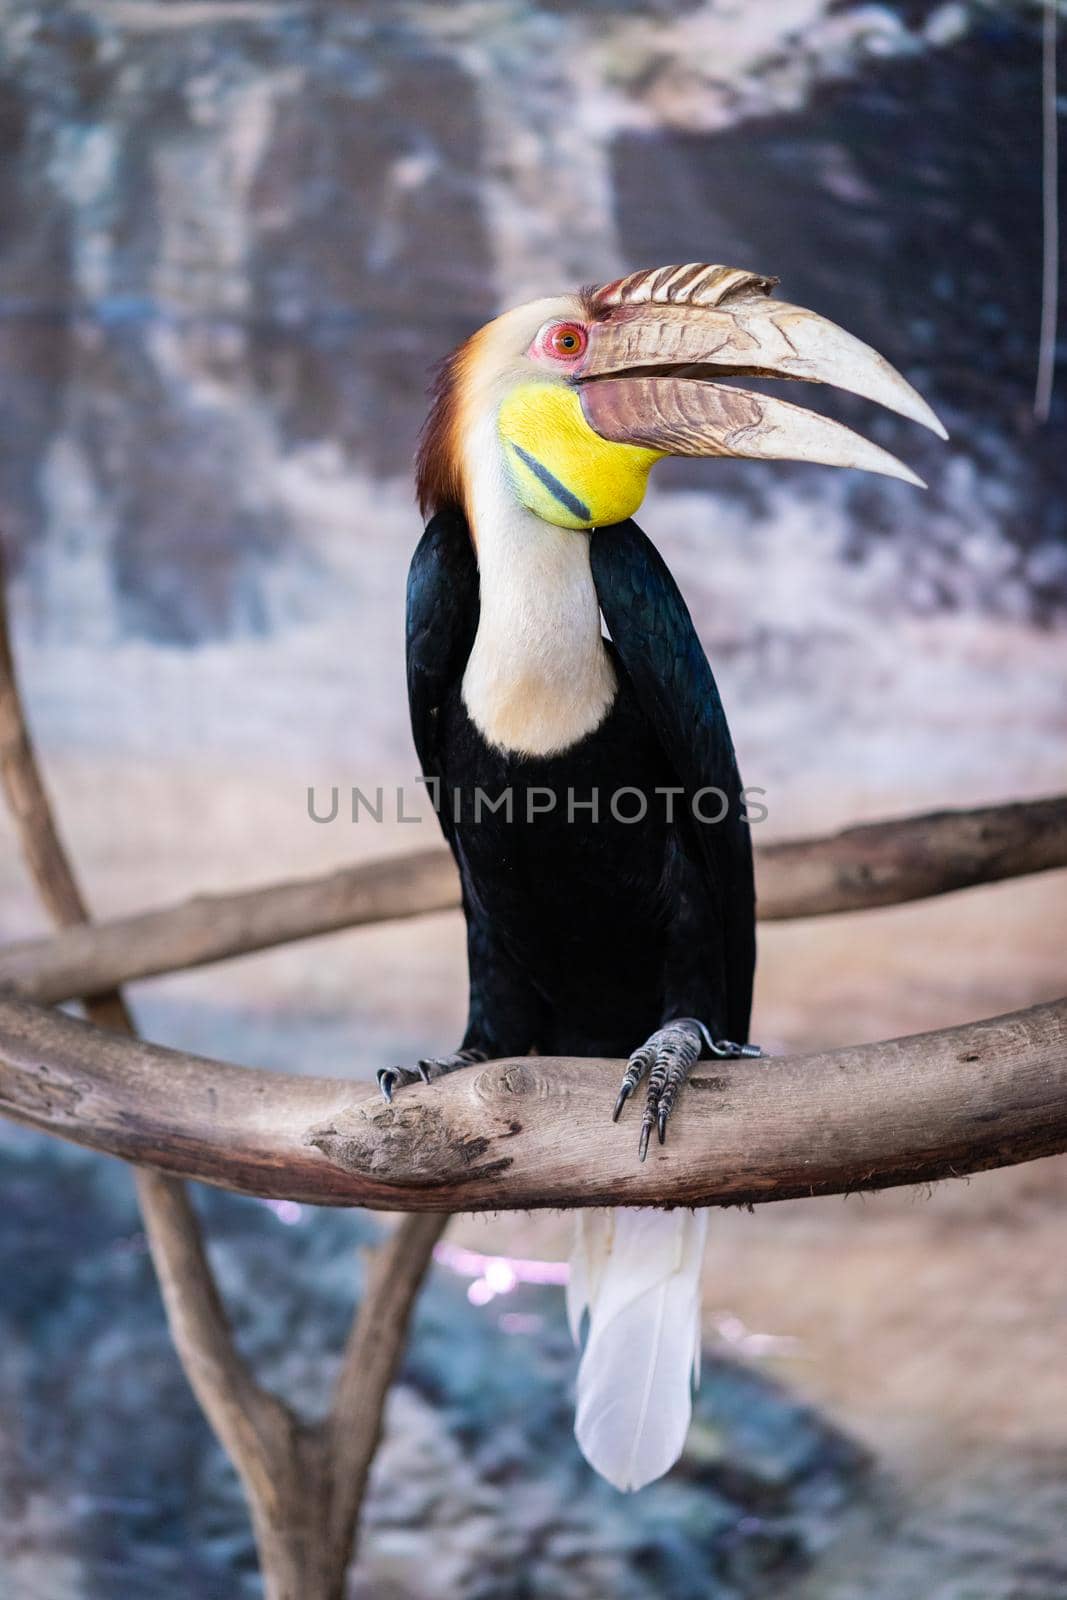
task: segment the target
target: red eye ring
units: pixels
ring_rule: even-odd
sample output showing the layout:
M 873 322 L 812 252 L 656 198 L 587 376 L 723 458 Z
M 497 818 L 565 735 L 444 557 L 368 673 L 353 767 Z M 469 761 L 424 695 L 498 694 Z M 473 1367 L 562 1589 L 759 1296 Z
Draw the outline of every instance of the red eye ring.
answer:
M 541 354 L 558 361 L 574 361 L 586 351 L 588 340 L 587 329 L 579 322 L 560 322 L 546 325 L 539 337 L 537 343 Z

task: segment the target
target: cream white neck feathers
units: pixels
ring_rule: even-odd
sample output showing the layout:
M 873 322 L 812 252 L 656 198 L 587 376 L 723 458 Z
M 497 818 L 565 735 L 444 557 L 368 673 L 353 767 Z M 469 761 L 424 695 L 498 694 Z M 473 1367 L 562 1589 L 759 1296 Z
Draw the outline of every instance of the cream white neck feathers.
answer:
M 480 624 L 462 684 L 463 701 L 474 723 L 492 746 L 520 755 L 545 756 L 561 753 L 596 729 L 612 705 L 618 685 L 602 636 L 599 606 L 592 577 L 588 534 L 545 523 L 520 503 L 509 482 L 496 420 L 500 397 L 515 376 L 500 351 L 522 349 L 525 330 L 511 326 L 515 314 L 507 314 L 484 329 L 467 370 L 459 433 L 468 513 L 477 553 L 480 589 Z M 521 308 L 531 339 L 545 320 L 576 315 L 574 299 L 565 297 Z

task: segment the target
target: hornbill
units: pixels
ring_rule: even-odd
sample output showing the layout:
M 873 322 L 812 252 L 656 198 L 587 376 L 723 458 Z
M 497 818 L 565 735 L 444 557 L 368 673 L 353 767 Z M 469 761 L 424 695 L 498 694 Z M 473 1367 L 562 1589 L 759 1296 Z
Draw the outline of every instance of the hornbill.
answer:
M 795 459 L 876 471 L 922 485 L 908 467 L 840 424 L 776 397 L 718 381 L 740 376 L 829 382 L 945 433 L 917 392 L 876 352 L 822 317 L 770 297 L 776 280 L 740 269 L 696 263 L 635 272 L 605 286 L 525 304 L 492 320 L 442 364 L 416 464 L 420 507 L 430 519 L 410 565 L 407 606 L 407 675 L 414 744 L 462 880 L 471 990 L 467 1029 L 458 1052 L 378 1073 L 383 1093 L 486 1059 L 530 1053 L 629 1058 L 613 1116 L 647 1079 L 637 1152 L 644 1161 L 653 1131 L 661 1144 L 691 1065 L 702 1055 L 760 1055 L 747 1041 L 755 955 L 752 851 L 740 778 L 720 694 L 683 599 L 662 558 L 634 522 L 652 465 L 666 455 Z M 586 1310 L 590 1321 L 579 1373 L 576 1435 L 589 1461 L 620 1488 L 636 1488 L 665 1472 L 681 1452 L 691 1411 L 690 1378 L 699 1352 L 699 1275 L 706 1213 L 628 1209 L 581 1213 L 567 1305 L 575 1337 Z

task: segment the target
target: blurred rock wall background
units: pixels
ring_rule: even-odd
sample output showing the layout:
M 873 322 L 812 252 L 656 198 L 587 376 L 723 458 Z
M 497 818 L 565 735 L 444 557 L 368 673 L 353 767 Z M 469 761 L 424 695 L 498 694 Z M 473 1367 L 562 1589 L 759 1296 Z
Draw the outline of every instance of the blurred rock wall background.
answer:
M 845 323 L 904 370 L 947 421 L 950 445 L 842 396 L 809 396 L 914 464 L 930 491 L 806 466 L 665 463 L 640 518 L 679 576 L 724 689 L 747 783 L 767 789 L 765 839 L 936 805 L 967 805 L 1064 789 L 1067 722 L 1067 390 L 1061 368 L 1049 422 L 1033 419 L 1041 286 L 1040 9 L 1010 0 L 778 0 L 378 1 L 323 6 L 294 0 L 0 0 L 0 516 L 25 691 L 66 832 L 100 914 L 432 842 L 436 828 L 309 821 L 307 786 L 403 784 L 417 809 L 403 682 L 402 590 L 418 527 L 409 474 L 430 366 L 503 305 L 653 263 L 711 258 L 779 274 L 784 294 Z M 1047 1274 L 1063 1173 L 1048 1164 L 915 1209 L 910 1196 L 723 1220 L 714 1248 L 709 1327 L 772 1329 L 769 1366 L 855 1432 L 923 1503 L 908 1539 L 859 1534 L 855 1569 L 816 1579 L 812 1599 L 930 1592 L 977 1564 L 1015 1598 L 1054 1600 L 1067 1585 L 1022 1569 L 1036 1545 L 1050 1570 L 1067 1558 L 1056 1542 L 1063 1307 Z M 13 1190 L 4 1240 L 25 1293 L 9 1302 L 3 1406 L 25 1432 L 1 1475 L 22 1595 L 133 1593 L 148 1560 L 153 1582 L 191 1593 L 179 1554 L 215 1501 L 184 1468 L 188 1497 L 152 1490 L 143 1527 L 107 1437 L 93 1430 L 102 1395 L 73 1385 L 83 1337 L 94 1368 L 113 1372 L 85 1254 L 122 1276 L 141 1250 L 120 1170 L 8 1131 Z M 1067 906 L 1062 876 L 763 935 L 756 1032 L 771 1047 L 872 1038 L 990 1013 L 1062 992 Z M 142 986 L 136 1011 L 153 1038 L 241 1060 L 357 1075 L 453 1041 L 462 1025 L 465 960 L 456 916 L 330 939 Z M 242 1312 L 266 1350 L 290 1340 L 325 1246 L 321 1220 L 282 1230 L 234 1204 L 216 1223 L 255 1240 L 274 1227 L 272 1298 L 292 1296 L 284 1329 L 267 1326 L 250 1290 Z M 0 935 L 22 938 L 43 926 L 0 818 Z M 149 1290 L 140 1267 L 111 1334 L 122 1366 L 139 1339 L 152 1346 L 135 1412 L 166 1349 L 137 1323 Z M 722 1525 L 729 1532 L 779 1480 L 782 1517 L 807 1504 L 772 1449 Z M 508 1219 L 464 1226 L 503 1249 L 564 1250 L 562 1225 Z M 834 1464 L 828 1519 L 860 1492 L 854 1457 L 819 1433 L 811 1459 Z M 112 1471 L 122 1544 L 101 1543 L 106 1507 L 78 1508 L 87 1481 Z M 1015 1492 L 1031 1510 L 979 1553 L 970 1533 Z M 769 1563 L 809 1560 L 831 1532 L 809 1520 Z M 763 1582 L 747 1544 L 742 1569 L 715 1566 L 731 1598 Z M 306 1360 L 318 1372 L 340 1330 L 320 1307 Z M 183 1442 L 215 1483 L 222 1472 L 190 1411 Z M 669 1568 L 700 1588 L 708 1528 Z M 64 1226 L 67 1191 L 81 1194 L 95 1221 L 83 1240 Z M 242 1524 L 233 1505 L 217 1515 L 219 1573 Z M 405 1594 L 425 1554 L 416 1540 L 389 1570 Z M 81 1438 L 79 1467 L 55 1486 L 66 1431 Z M 664 1570 L 645 1550 L 624 1557 L 661 1594 Z M 528 1593 L 563 1594 L 558 1550 Z M 540 1342 L 513 1358 L 519 1409 Z M 697 1512 L 667 1496 L 668 1536 Z M 230 1594 L 224 1577 L 199 1575 L 197 1595 Z M 52 1462 L 30 1495 L 26 1462 Z M 58 1538 L 70 1566 L 39 1565 Z M 935 1479 L 949 1509 L 930 1513 Z
M 924 690 L 963 712 L 961 617 L 1037 631 L 1062 615 L 1067 596 L 1061 384 L 1051 423 L 1038 429 L 1031 417 L 1041 287 L 1038 15 L 1016 5 L 686 4 L 365 4 L 320 8 L 269 0 L 100 0 L 97 5 L 6 5 L 0 97 L 3 146 L 0 328 L 6 385 L 0 508 L 22 586 L 28 647 L 109 649 L 133 703 L 113 706 L 108 743 L 143 741 L 158 716 L 129 652 L 155 647 L 158 671 L 197 688 L 205 647 L 235 693 L 200 723 L 170 705 L 167 741 L 263 742 L 236 695 L 246 653 L 268 638 L 275 681 L 303 644 L 325 679 L 300 699 L 303 748 L 319 756 L 408 759 L 395 671 L 397 583 L 418 527 L 410 507 L 410 462 L 431 363 L 503 304 L 651 262 L 712 257 L 778 272 L 789 296 L 840 319 L 906 370 L 948 420 L 951 448 L 855 401 L 838 412 L 903 452 L 930 478 L 930 492 L 798 466 L 672 464 L 644 518 L 682 568 L 708 638 L 752 706 L 736 716 L 758 776 L 807 770 L 797 737 L 774 759 L 759 739 L 787 681 L 837 725 L 845 643 L 875 633 L 886 655 L 898 745 L 917 740 L 915 619 L 950 618 L 948 670 Z M 105 743 L 102 703 L 80 700 L 48 706 L 49 726 Z M 326 710 L 366 692 L 385 703 L 339 732 Z M 869 783 L 906 790 L 916 781 L 870 749 Z M 960 748 L 941 755 L 935 780 L 947 785 L 975 756 Z M 1037 760 L 1047 733 L 1028 707 Z
M 1064 779 L 1067 570 L 1063 382 L 1046 426 L 1032 418 L 1041 290 L 1040 13 L 1027 4 L 671 3 L 367 3 L 320 7 L 277 0 L 97 0 L 93 5 L 6 2 L 0 60 L 0 358 L 5 376 L 0 503 L 27 692 L 72 835 L 102 911 L 221 884 L 422 842 L 436 832 L 310 823 L 307 785 L 404 783 L 416 798 L 403 687 L 401 600 L 406 563 L 419 530 L 409 472 L 431 364 L 503 304 L 653 262 L 716 258 L 779 273 L 786 294 L 844 322 L 907 372 L 947 420 L 951 445 L 843 396 L 810 396 L 913 462 L 931 489 L 780 463 L 666 463 L 642 515 L 681 580 L 723 684 L 747 783 L 767 789 L 766 837 L 937 804 L 969 804 L 1056 789 Z M 162 1025 L 219 1046 L 236 1000 L 230 974 L 155 986 L 149 1003 Z M 315 1044 L 337 1065 L 416 1042 L 376 1001 L 353 1036 L 351 983 L 324 998 Z M 455 1030 L 462 966 L 453 960 L 426 1000 L 425 1028 Z M 304 1035 L 321 962 L 257 966 L 256 1023 L 273 973 L 295 973 Z M 0 920 L 16 935 L 34 915 L 13 869 L 3 869 Z M 949 1005 L 981 1007 L 973 982 L 960 980 Z M 259 1050 L 244 1016 L 223 1042 Z M 881 1024 L 855 1005 L 842 1018 L 845 1030 Z M 792 1013 L 769 1018 L 772 1037 L 796 1025 Z

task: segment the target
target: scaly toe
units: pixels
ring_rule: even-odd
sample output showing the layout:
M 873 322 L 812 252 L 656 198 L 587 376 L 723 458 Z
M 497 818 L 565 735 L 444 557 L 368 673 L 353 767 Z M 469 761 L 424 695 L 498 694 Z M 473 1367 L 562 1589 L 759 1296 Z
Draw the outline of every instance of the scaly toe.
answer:
M 387 1103 L 392 1103 L 394 1093 L 397 1088 L 410 1085 L 417 1081 L 416 1073 L 408 1068 L 396 1066 L 378 1069 L 377 1080 L 380 1091 Z
M 652 1053 L 646 1045 L 633 1052 L 629 1059 L 612 1114 L 613 1122 L 617 1121 L 625 1103 L 639 1084 L 652 1063 Z

